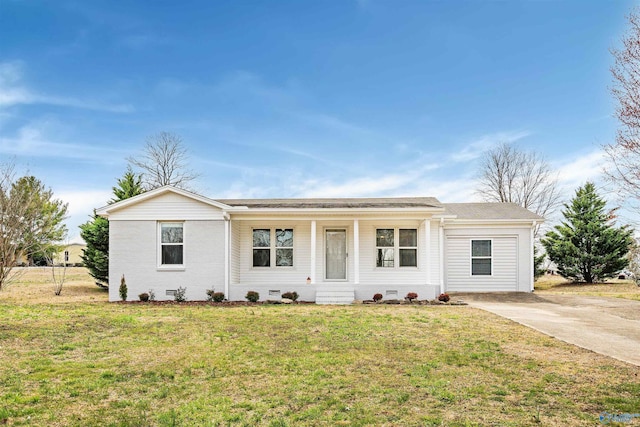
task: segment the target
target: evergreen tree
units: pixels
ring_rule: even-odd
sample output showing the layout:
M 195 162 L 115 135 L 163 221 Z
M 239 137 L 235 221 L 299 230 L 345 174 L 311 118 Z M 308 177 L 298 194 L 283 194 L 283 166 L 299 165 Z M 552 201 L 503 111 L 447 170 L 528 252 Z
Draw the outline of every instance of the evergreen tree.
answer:
M 565 204 L 563 215 L 566 219 L 559 225 L 555 226 L 553 230 L 548 232 L 542 242 L 550 259 L 557 264 L 560 275 L 571 280 L 591 283 L 615 276 L 618 271 L 627 267 L 629 261 L 626 256 L 632 243 L 632 230 L 625 226 L 618 228 L 614 227 L 613 220 L 614 216 L 612 211 L 605 211 L 606 201 L 597 194 L 594 184 L 588 182 L 585 186 L 578 189 L 575 196 L 569 204 Z
M 109 225 L 108 220 L 97 215 L 94 212 L 93 219 L 84 224 L 80 225 L 81 233 L 79 233 L 88 246 L 83 251 L 82 259 L 85 266 L 89 270 L 89 274 L 96 280 L 96 285 L 103 287 L 108 287 L 109 251 Z M 138 195 L 144 192 L 141 176 L 134 173 L 129 168 L 122 178 L 118 180 L 117 186 L 113 187 L 114 198 L 109 201 L 110 204 Z
M 109 203 L 110 204 L 135 196 L 143 192 L 142 175 L 134 173 L 130 167 L 129 167 L 122 178 L 117 181 L 117 186 L 113 187 L 112 188 L 115 198 L 111 199 Z

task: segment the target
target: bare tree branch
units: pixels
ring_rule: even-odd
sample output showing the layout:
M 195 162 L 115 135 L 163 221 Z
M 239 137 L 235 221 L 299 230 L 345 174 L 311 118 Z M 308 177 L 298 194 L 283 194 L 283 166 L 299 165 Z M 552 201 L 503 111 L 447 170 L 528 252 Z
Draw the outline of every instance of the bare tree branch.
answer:
M 25 219 L 32 203 L 33 194 L 13 191 L 15 180 L 15 165 L 11 163 L 0 164 L 0 290 L 5 289 L 17 276 L 14 270 L 21 255 L 24 255 L 33 248 L 25 247 L 22 237 L 25 232 Z
M 536 153 L 519 151 L 506 142 L 487 152 L 481 162 L 479 183 L 477 192 L 483 200 L 490 202 L 506 202 L 515 203 L 544 217 L 552 214 L 560 203 L 560 194 L 557 187 L 557 177 L 545 160 Z
M 618 190 L 619 196 L 624 199 L 640 200 L 640 19 L 637 8 L 628 15 L 629 28 L 622 40 L 622 47 L 618 49 L 612 48 L 611 53 L 614 59 L 614 64 L 611 69 L 614 84 L 610 90 L 617 102 L 615 116 L 619 122 L 615 142 L 604 147 L 606 154 L 610 161 L 608 166 L 605 170 L 605 174 L 608 179 Z
M 188 153 L 181 138 L 177 135 L 167 132 L 161 132 L 147 138 L 146 143 L 140 156 L 126 158 L 130 166 L 140 171 L 145 189 L 149 190 L 167 185 L 171 185 L 185 189 L 189 188 L 189 183 L 199 177 L 199 174 L 194 172 L 188 168 Z

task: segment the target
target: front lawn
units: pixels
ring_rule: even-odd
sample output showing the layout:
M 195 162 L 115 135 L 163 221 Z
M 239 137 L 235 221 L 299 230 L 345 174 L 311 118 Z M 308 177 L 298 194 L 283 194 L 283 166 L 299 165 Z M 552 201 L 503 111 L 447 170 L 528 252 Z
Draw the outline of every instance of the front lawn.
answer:
M 536 280 L 534 288 L 536 292 L 542 294 L 547 293 L 610 297 L 621 298 L 635 300 L 640 300 L 640 287 L 632 280 L 610 279 L 603 283 L 585 284 L 571 282 L 558 275 L 546 275 Z
M 361 305 L 352 306 L 274 305 L 230 307 L 107 303 L 105 294 L 78 273 L 59 297 L 55 297 L 43 271 L 0 293 L 0 425 L 67 426 L 108 425 L 115 426 L 316 426 L 321 425 L 451 426 L 598 425 L 600 414 L 640 413 L 640 369 L 558 341 L 514 323 L 468 306 L 417 306 Z

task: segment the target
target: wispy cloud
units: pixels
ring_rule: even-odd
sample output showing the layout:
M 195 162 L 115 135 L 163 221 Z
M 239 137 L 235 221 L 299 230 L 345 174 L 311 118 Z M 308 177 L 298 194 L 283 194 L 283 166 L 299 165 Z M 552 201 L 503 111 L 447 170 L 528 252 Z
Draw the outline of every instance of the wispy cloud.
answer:
M 602 173 L 607 160 L 604 152 L 601 148 L 570 159 L 557 159 L 553 165 L 558 172 L 558 180 L 561 186 L 570 190 L 571 192 L 588 181 L 598 181 L 602 177 Z
M 400 171 L 383 174 L 373 173 L 366 175 L 340 182 L 333 180 L 328 176 L 311 179 L 298 184 L 291 185 L 291 189 L 296 196 L 303 197 L 357 197 L 407 195 L 414 192 L 416 183 L 425 183 L 428 171 L 435 169 L 438 165 L 426 165 L 419 168 L 409 168 L 405 171 Z
M 474 160 L 480 157 L 486 151 L 501 143 L 512 143 L 531 135 L 531 133 L 527 131 L 508 131 L 506 132 L 499 132 L 482 136 L 481 137 L 470 142 L 458 152 L 452 153 L 450 157 L 453 162 L 466 162 Z
M 58 135 L 65 132 L 57 123 L 42 121 L 33 121 L 27 125 L 20 127 L 13 136 L 8 136 L 5 134 L 0 136 L 0 153 L 8 155 L 17 156 L 63 158 L 78 159 L 100 161 L 102 162 L 111 158 L 118 159 L 122 158 L 123 154 L 121 150 L 53 141 L 46 135 Z
M 16 105 L 22 105 L 39 104 L 110 112 L 117 113 L 126 113 L 133 112 L 134 108 L 130 105 L 126 104 L 115 104 L 103 103 L 91 100 L 45 94 L 39 93 L 27 87 L 23 81 L 23 64 L 18 61 L 0 63 L 0 107 L 10 107 Z

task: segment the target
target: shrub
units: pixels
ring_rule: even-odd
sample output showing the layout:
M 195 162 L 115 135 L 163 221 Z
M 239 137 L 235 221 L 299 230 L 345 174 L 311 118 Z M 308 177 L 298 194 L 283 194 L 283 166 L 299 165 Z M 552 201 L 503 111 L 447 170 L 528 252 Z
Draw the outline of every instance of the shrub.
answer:
M 155 292 L 151 288 L 148 292 L 149 297 L 149 301 L 155 301 Z
M 138 295 L 138 296 L 140 300 L 141 301 L 145 302 L 149 301 L 150 297 L 148 293 L 142 293 Z
M 220 302 L 224 301 L 225 296 L 223 292 L 216 292 L 212 289 L 206 291 L 207 297 L 207 301 Z
M 126 276 L 122 275 L 119 290 L 119 294 L 122 301 L 126 301 L 128 292 L 128 289 L 126 284 L 125 277 Z
M 438 297 L 438 300 L 444 302 L 448 302 L 450 300 L 450 296 L 449 295 L 445 293 L 441 293 Z
M 178 302 L 182 302 L 186 301 L 186 287 L 178 287 L 178 288 L 175 293 L 174 298 L 175 301 Z
M 406 296 L 405 298 L 409 301 L 413 301 L 413 300 L 418 298 L 418 294 L 414 292 L 409 292 Z
M 249 302 L 257 302 L 259 299 L 259 293 L 255 291 L 248 291 L 245 297 Z
M 296 291 L 291 291 L 293 292 L 286 292 L 282 294 L 282 298 L 291 299 L 289 300 L 295 301 L 300 297 Z
M 382 300 L 383 296 L 381 293 L 376 293 L 375 295 L 374 293 L 373 300 L 374 302 L 378 302 L 378 301 Z

